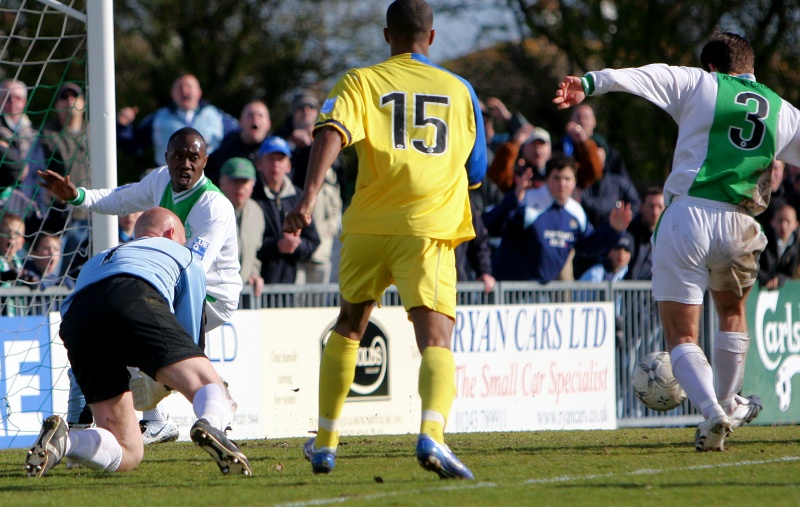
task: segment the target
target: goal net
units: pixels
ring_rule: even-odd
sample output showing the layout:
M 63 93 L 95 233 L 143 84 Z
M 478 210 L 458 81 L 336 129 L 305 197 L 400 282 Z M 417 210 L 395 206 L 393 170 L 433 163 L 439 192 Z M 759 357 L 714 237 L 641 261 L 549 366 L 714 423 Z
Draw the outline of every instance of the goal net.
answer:
M 91 250 L 90 216 L 54 198 L 37 184 L 37 171 L 51 170 L 70 177 L 76 185 L 90 186 L 87 81 L 87 43 L 86 2 L 82 0 L 63 1 L 3 0 L 0 4 L 0 194 L 0 344 L 0 394 L 2 401 L 2 425 L 0 429 L 0 447 L 23 447 L 33 443 L 44 417 L 66 411 L 68 386 L 65 354 L 56 333 L 58 323 L 57 310 L 71 288 L 78 268 Z

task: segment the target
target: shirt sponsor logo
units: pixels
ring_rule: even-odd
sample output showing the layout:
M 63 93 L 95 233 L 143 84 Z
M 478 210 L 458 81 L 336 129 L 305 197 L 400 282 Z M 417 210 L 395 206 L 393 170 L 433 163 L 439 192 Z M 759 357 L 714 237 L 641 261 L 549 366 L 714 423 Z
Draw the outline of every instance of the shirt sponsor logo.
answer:
M 209 246 L 209 242 L 201 238 L 197 238 L 191 245 L 192 252 L 196 254 L 200 259 L 203 259 L 206 253 Z
M 333 109 L 335 105 L 336 99 L 337 98 L 328 98 L 324 102 L 320 111 L 323 114 L 329 114 Z

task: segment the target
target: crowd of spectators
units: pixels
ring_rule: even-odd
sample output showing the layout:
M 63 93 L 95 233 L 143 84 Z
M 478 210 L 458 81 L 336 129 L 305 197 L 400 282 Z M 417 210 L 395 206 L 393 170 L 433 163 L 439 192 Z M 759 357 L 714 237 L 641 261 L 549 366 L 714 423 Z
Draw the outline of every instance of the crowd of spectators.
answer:
M 620 153 L 596 129 L 598 121 L 590 104 L 576 107 L 559 137 L 507 108 L 501 100 L 491 96 L 481 103 L 490 161 L 482 186 L 470 192 L 476 238 L 458 249 L 458 281 L 482 281 L 488 293 L 497 281 L 532 281 L 544 284 L 554 280 L 649 280 L 651 276 L 652 237 L 666 202 L 660 186 L 648 186 L 640 195 Z M 209 157 L 204 173 L 233 204 L 237 218 L 242 281 L 259 297 L 265 283 L 329 283 L 337 280 L 338 237 L 345 201 L 345 162 L 339 158 L 328 171 L 311 227 L 297 238 L 280 231 L 284 215 L 303 190 L 314 124 L 322 98 L 310 90 L 300 90 L 291 97 L 289 113 L 274 131 L 267 103 L 257 99 L 244 104 L 238 120 L 205 100 L 196 76 L 181 73 L 172 83 L 171 102 L 136 123 L 138 107 L 121 107 L 117 117 L 117 139 L 121 157 L 152 150 L 154 164 L 163 165 L 167 137 L 175 130 L 189 125 L 202 133 L 207 142 Z M 77 83 L 66 82 L 55 91 L 52 111 L 38 129 L 25 114 L 29 89 L 23 82 L 10 79 L 0 82 L 0 204 L 2 208 L 0 239 L 0 268 L 3 273 L 2 288 L 21 283 L 37 289 L 60 284 L 70 288 L 89 250 L 88 217 L 86 211 L 68 205 L 37 185 L 37 171 L 48 169 L 69 177 L 78 186 L 90 186 L 84 91 Z M 800 169 L 775 161 L 772 166 L 772 204 L 760 219 L 771 242 L 761 261 L 760 283 L 768 289 L 779 288 L 788 278 L 800 278 L 796 213 L 800 202 Z M 120 217 L 120 242 L 128 241 L 135 215 Z M 2 312 L 10 314 L 10 304 Z

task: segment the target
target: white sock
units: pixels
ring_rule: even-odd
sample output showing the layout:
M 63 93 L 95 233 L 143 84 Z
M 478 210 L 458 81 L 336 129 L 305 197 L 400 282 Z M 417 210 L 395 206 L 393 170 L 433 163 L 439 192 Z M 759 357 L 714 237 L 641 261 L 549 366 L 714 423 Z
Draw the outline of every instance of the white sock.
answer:
M 116 471 L 121 463 L 122 455 L 122 449 L 113 434 L 104 428 L 95 427 L 82 430 L 69 432 L 66 456 L 72 460 L 82 465 L 95 470 L 104 470 L 110 472 Z
M 231 423 L 233 415 L 232 410 L 232 401 L 224 387 L 218 384 L 209 384 L 202 387 L 195 395 L 193 401 L 193 409 L 196 416 L 200 419 L 206 419 L 211 426 L 223 431 Z
M 700 347 L 692 343 L 686 343 L 677 346 L 671 351 L 670 356 L 674 376 L 685 391 L 692 404 L 700 410 L 706 419 L 724 413 L 717 401 L 714 389 L 713 371 L 704 353 Z
M 714 367 L 716 396 L 727 415 L 731 415 L 737 406 L 734 400 L 735 395 L 740 392 L 743 384 L 746 356 L 749 348 L 750 338 L 747 333 L 717 331 L 715 336 Z
M 158 421 L 163 422 L 169 420 L 169 414 L 167 413 L 158 406 L 156 406 L 153 410 L 145 411 L 143 413 L 142 419 L 146 421 Z

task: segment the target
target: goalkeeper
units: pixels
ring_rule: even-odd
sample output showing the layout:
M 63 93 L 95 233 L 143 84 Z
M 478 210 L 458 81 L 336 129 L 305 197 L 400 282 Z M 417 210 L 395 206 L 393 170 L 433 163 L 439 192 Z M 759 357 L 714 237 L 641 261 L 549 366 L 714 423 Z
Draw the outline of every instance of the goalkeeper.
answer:
M 41 477 L 65 457 L 91 469 L 113 472 L 133 470 L 141 461 L 144 448 L 129 386 L 128 366 L 140 368 L 142 372 L 176 389 L 192 402 L 197 419 L 190 432 L 191 439 L 210 454 L 224 474 L 252 474 L 248 460 L 224 434 L 224 428 L 232 421 L 234 404 L 215 369 L 194 340 L 200 331 L 206 290 L 204 270 L 198 257 L 185 247 L 185 231 L 178 216 L 163 208 L 152 208 L 141 216 L 135 226 L 136 240 L 97 254 L 85 264 L 77 280 L 76 289 L 62 304 L 62 321 L 59 332 L 76 378 L 92 410 L 97 427 L 70 432 L 64 420 L 56 414 L 46 419 L 35 445 L 29 451 L 25 461 L 28 476 Z

